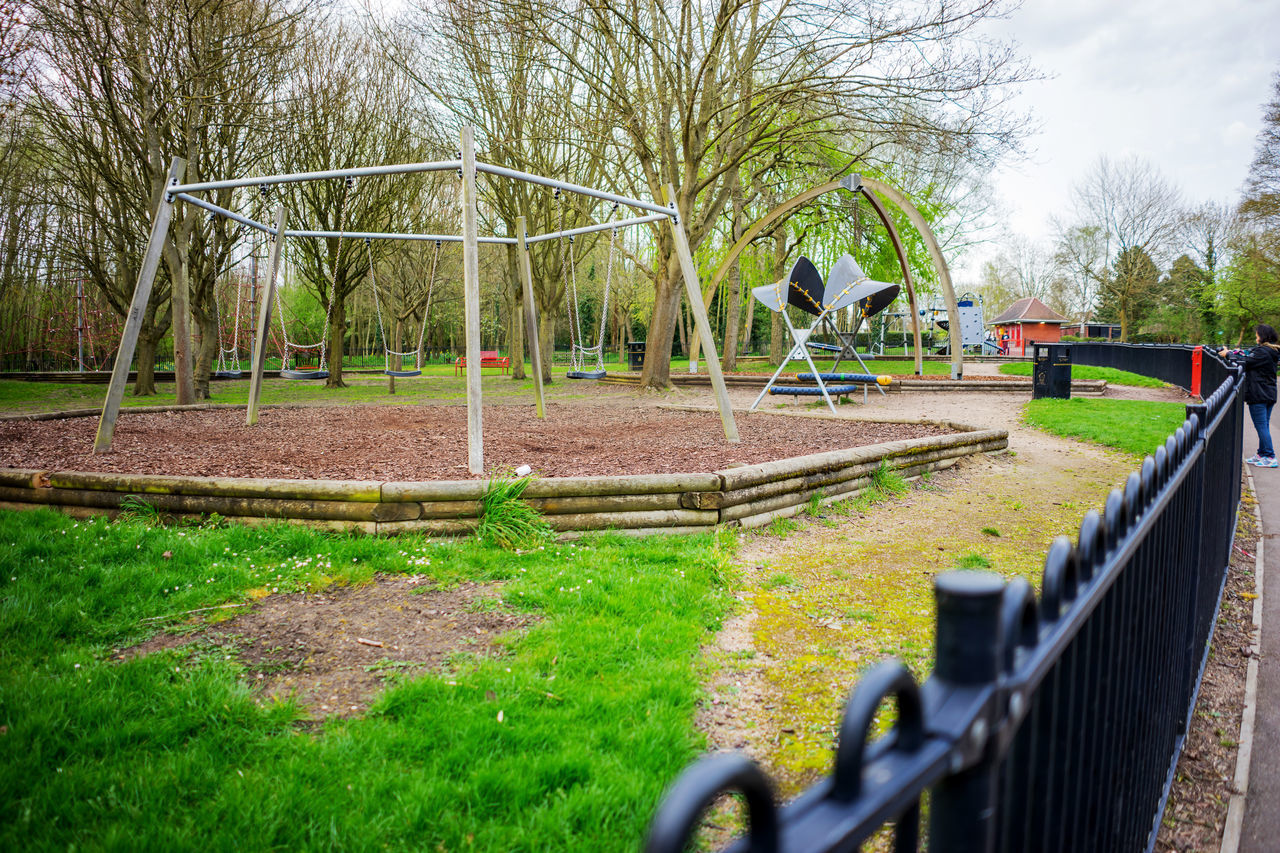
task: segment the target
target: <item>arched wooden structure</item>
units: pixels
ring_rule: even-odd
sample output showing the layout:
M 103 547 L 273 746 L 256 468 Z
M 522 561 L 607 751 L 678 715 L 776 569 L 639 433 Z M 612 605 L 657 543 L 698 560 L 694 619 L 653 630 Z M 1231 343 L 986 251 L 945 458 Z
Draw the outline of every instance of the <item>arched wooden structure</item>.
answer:
M 888 232 L 901 266 L 910 308 L 915 355 L 915 371 L 918 376 L 923 373 L 920 316 L 912 277 L 900 236 L 876 193 L 884 195 L 903 211 L 926 243 L 942 288 L 948 314 L 952 361 L 951 378 L 960 379 L 963 373 L 963 354 L 958 307 L 947 265 L 936 239 L 923 215 L 897 190 L 877 180 L 854 174 L 811 188 L 780 204 L 751 226 L 730 249 L 703 292 L 704 308 L 708 308 L 719 285 L 743 250 L 771 224 L 801 206 L 828 192 L 843 189 L 862 194 L 870 203 Z M 699 349 L 696 339 L 691 345 L 692 359 L 696 360 Z

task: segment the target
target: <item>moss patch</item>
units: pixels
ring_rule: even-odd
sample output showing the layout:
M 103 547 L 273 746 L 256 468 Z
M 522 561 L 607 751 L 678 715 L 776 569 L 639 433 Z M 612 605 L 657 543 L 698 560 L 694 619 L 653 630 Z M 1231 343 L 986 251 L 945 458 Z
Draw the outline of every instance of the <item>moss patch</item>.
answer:
M 864 670 L 889 656 L 901 658 L 922 681 L 931 669 L 934 623 L 933 576 L 956 568 L 985 568 L 1007 577 L 1022 576 L 1038 587 L 1045 554 L 1054 536 L 1074 533 L 1087 508 L 1100 506 L 1108 490 L 1122 481 L 1133 463 L 1121 454 L 1090 448 L 1063 453 L 1070 446 L 1052 439 L 1053 451 L 973 460 L 892 500 L 825 509 L 825 519 L 770 545 L 762 534 L 744 548 L 744 557 L 756 564 L 744 602 L 755 612 L 750 639 L 761 660 L 754 663 L 759 680 L 758 707 L 741 710 L 756 722 L 747 735 L 750 751 L 767 764 L 785 796 L 794 795 L 831 770 L 835 740 L 848 691 Z M 878 725 L 888 725 L 893 713 L 887 707 Z M 775 581 L 783 575 L 793 582 L 783 585 Z

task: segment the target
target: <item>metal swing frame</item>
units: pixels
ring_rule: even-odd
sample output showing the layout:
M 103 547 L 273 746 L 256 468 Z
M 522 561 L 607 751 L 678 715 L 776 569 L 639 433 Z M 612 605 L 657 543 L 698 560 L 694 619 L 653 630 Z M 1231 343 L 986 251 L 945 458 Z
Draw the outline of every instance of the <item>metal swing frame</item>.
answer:
M 468 443 L 468 470 L 475 475 L 484 473 L 481 390 L 479 244 L 516 245 L 520 264 L 529 349 L 533 359 L 537 414 L 544 416 L 541 364 L 528 244 L 656 221 L 669 224 L 699 339 L 708 360 L 708 368 L 727 442 L 738 443 L 739 436 L 705 309 L 702 304 L 700 283 L 688 241 L 674 202 L 674 186 L 665 186 L 666 205 L 476 161 L 473 126 L 464 126 L 460 133 L 460 151 L 455 159 L 183 183 L 187 165 L 185 159 L 174 157 L 166 181 L 166 188 L 155 207 L 150 232 L 99 423 L 93 452 L 109 452 L 145 310 L 160 262 L 163 243 L 177 202 L 181 201 L 271 236 L 266 289 L 260 304 L 246 421 L 250 425 L 257 423 L 265 350 L 284 241 L 289 237 L 336 238 L 343 232 L 287 228 L 285 206 L 277 203 L 271 225 L 211 202 L 202 195 L 218 190 L 340 179 L 450 171 L 457 171 L 462 181 L 461 235 L 394 232 L 345 232 L 349 238 L 440 241 L 463 243 Z M 518 217 L 516 236 L 479 235 L 477 178 L 480 173 L 556 189 L 622 205 L 638 212 L 628 219 L 532 236 L 526 232 L 526 217 Z

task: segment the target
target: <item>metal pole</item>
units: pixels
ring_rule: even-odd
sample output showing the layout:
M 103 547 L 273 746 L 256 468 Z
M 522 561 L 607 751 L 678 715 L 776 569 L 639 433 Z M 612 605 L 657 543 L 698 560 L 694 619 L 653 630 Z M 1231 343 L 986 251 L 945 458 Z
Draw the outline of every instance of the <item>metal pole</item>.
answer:
M 272 233 L 269 227 L 257 221 L 212 203 L 186 193 L 174 193 L 175 197 L 202 209 L 265 233 Z
M 526 237 L 526 242 L 530 244 L 547 241 L 563 237 L 576 236 L 608 230 L 612 230 L 669 219 L 671 215 L 652 215 L 632 218 L 543 234 L 530 237 Z
M 418 163 L 363 167 L 313 172 L 291 173 L 180 185 L 174 187 L 174 192 L 188 193 L 253 186 L 258 186 L 322 180 L 338 178 L 417 173 L 431 171 L 453 171 L 461 166 L 460 160 L 449 160 Z
M 480 292 L 478 267 L 476 163 L 474 149 L 474 128 L 468 124 L 461 129 L 462 166 L 463 172 L 461 205 L 463 240 L 467 410 L 468 436 L 468 471 L 476 475 L 483 473 L 483 447 L 481 387 Z
M 118 415 L 146 308 L 159 264 L 163 242 L 171 220 L 173 205 L 171 188 L 177 185 L 185 172 L 186 163 L 185 159 L 174 157 L 168 174 L 167 187 L 158 202 L 152 227 L 130 308 L 123 329 L 110 383 L 104 403 L 94 446 L 94 453 L 109 452 Z
M 249 395 L 246 422 L 248 426 L 256 425 L 258 418 L 258 407 L 263 375 L 267 339 L 270 327 L 272 309 L 285 237 L 279 236 L 274 239 L 269 251 L 267 280 L 261 291 L 261 304 L 259 309 L 257 334 L 254 341 Z M 276 233 L 283 236 L 286 219 L 286 210 L 282 203 L 276 207 Z
M 534 378 L 537 418 L 545 418 L 543 382 L 541 365 L 540 344 L 537 314 L 532 287 L 531 264 L 525 232 L 526 218 L 520 215 L 517 220 L 519 247 L 518 254 L 524 305 L 525 323 Z
M 739 436 L 706 311 L 702 302 L 700 285 L 696 269 L 683 227 L 672 208 L 670 221 L 677 255 L 680 263 L 688 301 L 695 320 L 698 337 L 708 360 L 708 371 L 715 394 L 726 439 L 730 443 L 739 443 Z M 675 198 L 674 187 L 669 183 L 665 188 L 665 194 L 668 201 L 673 203 Z
M 340 236 L 347 239 L 399 240 L 462 243 L 466 241 L 462 235 L 453 235 L 383 232 L 347 232 L 312 230 L 291 230 L 286 232 L 287 237 L 322 238 L 336 238 Z M 477 236 L 476 242 L 480 244 L 517 245 L 516 237 L 481 237 Z
M 482 172 L 558 189 L 661 214 L 667 217 L 674 217 L 674 212 L 670 209 L 653 202 L 648 202 L 565 182 L 507 168 L 478 162 L 477 169 Z

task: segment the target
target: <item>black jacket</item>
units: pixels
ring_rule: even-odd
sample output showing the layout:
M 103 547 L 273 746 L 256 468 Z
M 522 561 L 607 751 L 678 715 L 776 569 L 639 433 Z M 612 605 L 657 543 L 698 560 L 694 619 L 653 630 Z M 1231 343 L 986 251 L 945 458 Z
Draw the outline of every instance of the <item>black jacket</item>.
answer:
M 1277 399 L 1277 365 L 1280 360 L 1280 347 L 1273 345 L 1264 344 L 1253 347 L 1242 363 L 1245 368 L 1244 389 L 1244 403 L 1275 403 Z

